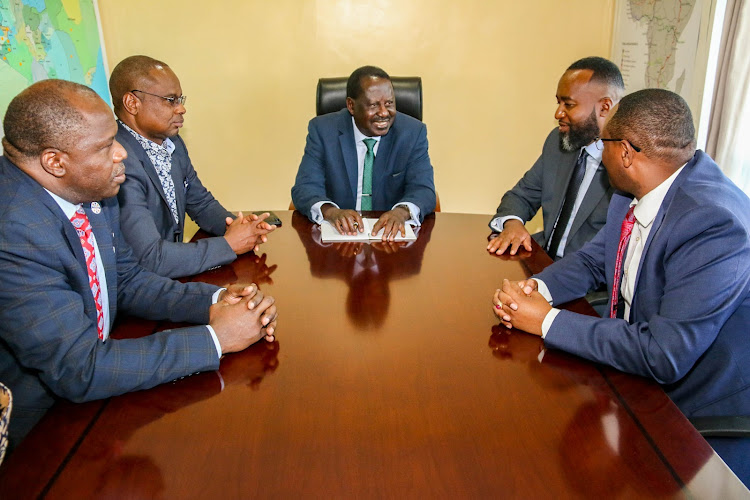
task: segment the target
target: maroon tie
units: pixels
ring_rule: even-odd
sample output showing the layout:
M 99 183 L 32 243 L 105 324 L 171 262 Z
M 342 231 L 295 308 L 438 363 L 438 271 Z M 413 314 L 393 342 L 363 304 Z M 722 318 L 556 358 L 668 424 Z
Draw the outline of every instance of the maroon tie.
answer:
M 93 240 L 92 229 L 87 216 L 82 208 L 78 207 L 75 214 L 70 219 L 79 237 L 84 253 L 90 288 L 95 301 L 97 313 L 97 325 L 98 335 L 100 340 L 104 339 L 103 335 L 104 319 L 102 303 L 100 286 L 97 274 L 97 267 L 95 257 L 95 246 Z
M 621 232 L 615 265 L 615 271 L 611 299 L 610 318 L 615 318 L 617 314 L 617 306 L 619 301 L 620 285 L 622 273 L 622 266 L 635 220 L 634 209 L 635 205 L 632 205 L 627 213 L 621 227 Z

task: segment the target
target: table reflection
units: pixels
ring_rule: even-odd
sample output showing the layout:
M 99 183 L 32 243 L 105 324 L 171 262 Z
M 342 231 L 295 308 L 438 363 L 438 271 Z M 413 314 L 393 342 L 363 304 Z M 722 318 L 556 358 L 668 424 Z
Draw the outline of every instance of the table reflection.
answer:
M 378 331 L 386 318 L 390 304 L 390 281 L 414 275 L 420 272 L 425 249 L 430 239 L 435 220 L 434 216 L 428 216 L 420 227 L 414 229 L 418 236 L 416 241 L 408 242 L 385 242 L 381 241 L 322 243 L 320 235 L 320 228 L 297 211 L 292 216 L 292 225 L 297 232 L 307 254 L 311 274 L 318 278 L 335 278 L 343 280 L 348 286 L 345 309 L 348 316 L 358 331 Z

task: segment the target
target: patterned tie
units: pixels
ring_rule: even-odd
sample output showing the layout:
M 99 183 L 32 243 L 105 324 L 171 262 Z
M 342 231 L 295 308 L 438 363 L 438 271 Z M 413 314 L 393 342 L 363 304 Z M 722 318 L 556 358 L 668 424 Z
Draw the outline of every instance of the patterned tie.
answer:
M 83 209 L 79 206 L 73 216 L 70 220 L 77 232 L 84 253 L 90 288 L 95 301 L 97 313 L 97 327 L 99 339 L 104 340 L 103 336 L 104 318 L 100 286 L 97 274 L 97 267 L 95 257 L 95 247 L 93 237 L 92 229 L 87 216 Z
M 362 139 L 367 148 L 364 161 L 362 188 L 361 211 L 368 211 L 372 210 L 372 172 L 374 161 L 374 155 L 373 150 L 376 140 L 371 138 Z
M 583 149 L 574 168 L 568 187 L 566 191 L 565 198 L 556 224 L 555 225 L 550 241 L 548 251 L 549 256 L 556 259 L 560 243 L 570 220 L 578 193 L 586 170 L 586 163 L 588 155 Z
M 622 273 L 622 266 L 625 255 L 634 224 L 635 220 L 634 211 L 635 206 L 631 206 L 624 219 L 621 228 L 621 232 L 615 265 L 615 271 L 611 299 L 610 318 L 617 318 L 617 308 L 619 300 L 620 289 Z

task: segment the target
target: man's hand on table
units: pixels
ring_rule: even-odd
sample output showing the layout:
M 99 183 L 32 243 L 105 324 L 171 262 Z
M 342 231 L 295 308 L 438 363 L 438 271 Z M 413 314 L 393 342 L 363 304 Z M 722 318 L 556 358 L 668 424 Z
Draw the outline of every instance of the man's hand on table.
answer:
M 538 292 L 536 280 L 531 279 L 514 282 L 504 279 L 502 289 L 497 289 L 493 297 L 493 311 L 506 328 L 515 328 L 538 336 L 542 336 L 542 324 L 547 313 L 552 309 L 547 300 Z
M 227 216 L 226 221 L 227 227 L 224 237 L 237 256 L 252 251 L 259 251 L 259 245 L 267 241 L 267 234 L 275 230 L 276 226 L 270 224 L 264 221 L 269 216 L 269 212 L 260 215 L 250 214 L 244 217 L 241 211 L 235 219 Z
M 491 253 L 499 255 L 503 254 L 506 250 L 510 249 L 510 255 L 514 255 L 523 247 L 528 251 L 532 251 L 531 236 L 521 221 L 514 219 L 509 219 L 504 223 L 503 230 L 488 243 L 487 250 Z
M 382 214 L 373 227 L 373 234 L 377 234 L 381 228 L 385 228 L 382 235 L 382 241 L 394 241 L 400 232 L 401 236 L 406 236 L 405 225 L 406 221 L 410 219 L 411 215 L 407 207 L 400 205 L 393 209 Z
M 215 332 L 222 350 L 224 354 L 240 351 L 264 337 L 269 342 L 273 342 L 277 321 L 278 314 L 273 297 L 264 295 L 254 283 L 246 286 L 236 284 L 228 286 L 220 295 L 217 303 L 211 306 L 209 323 Z
M 364 232 L 364 224 L 361 216 L 357 211 L 349 209 L 340 209 L 330 204 L 325 204 L 321 206 L 321 212 L 325 220 L 331 223 L 337 229 L 339 233 L 353 236 L 360 232 Z

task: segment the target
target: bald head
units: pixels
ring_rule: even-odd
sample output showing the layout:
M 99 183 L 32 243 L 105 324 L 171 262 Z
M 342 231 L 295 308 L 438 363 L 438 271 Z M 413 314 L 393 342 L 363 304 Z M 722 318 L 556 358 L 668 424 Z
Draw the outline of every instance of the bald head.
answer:
M 161 70 L 169 67 L 166 63 L 143 55 L 135 55 L 122 60 L 114 69 L 110 77 L 109 86 L 115 112 L 120 118 L 123 111 L 123 96 L 133 90 L 148 87 L 148 83 L 152 83 L 153 78 L 150 73 L 154 70 Z
M 48 147 L 66 151 L 70 150 L 81 135 L 85 133 L 87 121 L 80 111 L 81 104 L 91 109 L 100 106 L 107 107 L 103 100 L 90 88 L 76 83 L 63 80 L 50 79 L 35 83 L 17 95 L 10 103 L 5 115 L 3 125 L 6 134 L 3 140 L 3 148 L 6 155 L 29 158 L 37 156 Z

